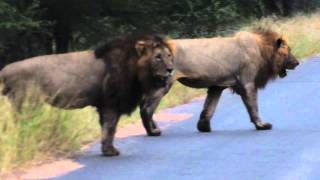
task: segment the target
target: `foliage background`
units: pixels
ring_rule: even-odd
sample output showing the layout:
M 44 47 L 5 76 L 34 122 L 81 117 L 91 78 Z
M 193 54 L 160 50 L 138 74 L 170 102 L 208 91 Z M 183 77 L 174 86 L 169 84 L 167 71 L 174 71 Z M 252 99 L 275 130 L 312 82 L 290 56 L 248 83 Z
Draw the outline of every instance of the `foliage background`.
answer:
M 203 37 L 230 33 L 239 28 L 242 24 L 254 19 L 271 15 L 275 15 L 281 17 L 288 17 L 297 12 L 309 12 L 319 7 L 320 1 L 316 0 L 183 0 L 179 1 L 165 0 L 61 0 L 0 0 L 0 70 L 5 64 L 29 57 L 39 55 L 56 53 L 93 48 L 103 41 L 115 36 L 136 31 L 156 32 L 170 35 L 175 38 L 186 37 Z

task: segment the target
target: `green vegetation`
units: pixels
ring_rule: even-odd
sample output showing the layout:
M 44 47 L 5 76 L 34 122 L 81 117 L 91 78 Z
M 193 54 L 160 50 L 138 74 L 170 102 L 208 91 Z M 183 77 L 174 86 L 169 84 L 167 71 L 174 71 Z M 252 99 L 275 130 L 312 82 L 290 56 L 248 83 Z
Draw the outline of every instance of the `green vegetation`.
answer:
M 185 0 L 181 1 L 163 0 L 107 0 L 22 0 L 0 0 L 0 68 L 6 64 L 11 62 L 38 55 L 64 52 L 92 48 L 112 37 L 136 31 L 146 31 L 157 32 L 167 34 L 174 38 L 187 37 L 203 37 L 227 34 L 239 29 L 242 23 L 253 18 L 261 18 L 274 14 L 280 17 L 289 17 L 298 12 L 309 12 L 314 10 L 320 6 L 320 0 L 207 0 Z
M 33 106 L 33 108 L 24 108 L 21 114 L 15 112 L 6 98 L 0 95 L 0 145 L 0 172 L 4 171 L 17 165 L 20 165 L 31 160 L 42 160 L 47 159 L 56 155 L 65 155 L 78 149 L 84 144 L 89 142 L 98 137 L 99 133 L 97 120 L 97 115 L 93 112 L 91 108 L 86 108 L 82 110 L 76 110 L 70 111 L 53 108 L 48 105 L 43 105 Z

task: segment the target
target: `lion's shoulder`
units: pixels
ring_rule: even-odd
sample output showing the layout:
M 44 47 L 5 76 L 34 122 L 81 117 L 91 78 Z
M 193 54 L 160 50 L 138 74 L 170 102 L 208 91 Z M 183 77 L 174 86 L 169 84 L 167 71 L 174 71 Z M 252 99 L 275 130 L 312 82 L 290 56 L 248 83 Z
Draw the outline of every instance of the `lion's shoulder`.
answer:
M 261 37 L 258 35 L 254 33 L 246 31 L 239 31 L 241 32 L 237 32 L 234 36 L 234 39 L 238 40 L 237 41 L 242 43 L 243 44 L 249 44 L 256 43 L 260 41 L 261 41 Z

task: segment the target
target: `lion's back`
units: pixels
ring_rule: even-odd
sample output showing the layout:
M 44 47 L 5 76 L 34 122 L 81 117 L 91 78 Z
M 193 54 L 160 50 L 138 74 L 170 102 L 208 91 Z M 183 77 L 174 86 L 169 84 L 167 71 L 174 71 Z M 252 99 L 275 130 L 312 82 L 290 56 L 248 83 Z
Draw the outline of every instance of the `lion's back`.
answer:
M 101 82 L 104 75 L 105 67 L 103 62 L 94 58 L 93 53 L 88 51 L 89 52 L 79 52 L 60 54 L 49 55 L 34 57 L 10 64 L 3 68 L 0 73 L 2 82 L 7 90 L 5 94 L 11 91 L 11 93 L 24 93 L 24 91 L 31 89 L 38 88 L 47 96 L 55 96 L 64 101 L 69 102 L 73 99 L 81 99 L 84 105 L 93 100 L 101 90 Z M 64 103 L 58 102 L 57 104 L 66 104 Z M 79 104 L 77 101 L 75 104 Z

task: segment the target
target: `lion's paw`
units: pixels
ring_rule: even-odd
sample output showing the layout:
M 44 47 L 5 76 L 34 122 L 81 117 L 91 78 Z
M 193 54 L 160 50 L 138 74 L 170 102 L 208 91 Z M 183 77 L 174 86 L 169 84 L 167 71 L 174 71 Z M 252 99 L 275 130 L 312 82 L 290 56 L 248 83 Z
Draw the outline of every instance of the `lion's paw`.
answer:
M 103 156 L 108 156 L 108 157 L 112 156 L 116 156 L 120 155 L 120 153 L 115 147 L 111 146 L 103 146 L 102 149 Z
M 154 128 L 156 129 L 151 129 L 151 131 L 147 132 L 148 136 L 160 136 L 161 134 L 161 130 L 158 128 Z
M 209 121 L 199 120 L 197 125 L 197 129 L 201 132 L 211 132 L 210 122 Z
M 256 129 L 259 130 L 271 130 L 272 128 L 272 124 L 270 123 L 260 122 L 256 124 Z

